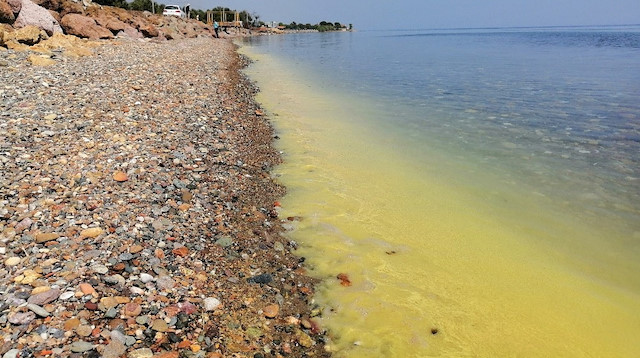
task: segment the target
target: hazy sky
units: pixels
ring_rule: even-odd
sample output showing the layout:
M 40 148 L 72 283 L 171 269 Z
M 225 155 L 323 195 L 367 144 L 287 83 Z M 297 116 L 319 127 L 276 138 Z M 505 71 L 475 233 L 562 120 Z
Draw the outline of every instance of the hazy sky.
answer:
M 411 29 L 469 27 L 577 25 L 624 24 L 640 24 L 640 0 L 399 0 L 393 1 L 385 0 L 176 0 L 178 4 L 182 6 L 189 2 L 195 8 L 204 10 L 219 6 L 223 6 L 259 14 L 262 21 L 317 23 L 324 20 L 346 24 L 352 23 L 357 29 Z M 168 5 L 174 0 L 166 0 Z

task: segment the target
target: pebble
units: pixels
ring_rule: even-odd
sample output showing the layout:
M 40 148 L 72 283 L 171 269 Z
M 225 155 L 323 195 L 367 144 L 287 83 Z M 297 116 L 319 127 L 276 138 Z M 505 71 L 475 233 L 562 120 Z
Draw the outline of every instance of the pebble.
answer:
M 77 334 L 82 337 L 87 337 L 91 334 L 92 330 L 92 327 L 87 325 L 79 325 L 76 329 L 76 334 Z
M 152 329 L 159 332 L 166 332 L 168 329 L 168 324 L 162 319 L 157 319 L 153 321 L 151 325 L 151 329 Z
M 126 346 L 121 342 L 117 340 L 112 340 L 105 348 L 103 354 L 102 353 L 102 358 L 118 358 L 122 356 L 122 355 L 126 353 Z
M 154 280 L 153 276 L 145 273 L 141 273 L 140 276 L 140 278 L 141 282 L 146 283 L 150 282 Z
M 74 297 L 74 293 L 69 291 L 62 293 L 59 298 L 61 300 L 65 301 L 73 297 Z
M 0 123 L 0 263 L 0 303 L 6 307 L 0 315 L 0 327 L 6 340 L 5 353 L 17 348 L 35 357 L 44 352 L 54 352 L 44 356 L 153 356 L 151 348 L 158 354 L 184 340 L 190 341 L 179 354 L 189 357 L 220 357 L 215 350 L 238 356 L 247 355 L 246 346 L 234 342 L 268 314 L 277 319 L 281 312 L 259 311 L 266 297 L 299 318 L 309 316 L 306 296 L 295 287 L 311 286 L 299 272 L 300 262 L 287 251 L 267 250 L 273 237 L 281 235 L 278 219 L 265 224 L 265 211 L 282 192 L 264 169 L 278 163 L 278 153 L 270 147 L 272 134 L 265 117 L 255 117 L 254 89 L 236 74 L 231 42 L 200 38 L 162 43 L 123 40 L 95 48 L 100 56 L 60 61 L 44 70 L 35 66 L 21 67 L 19 61 L 27 56 L 7 49 L 16 59 L 7 58 L 9 71 L 0 71 Z M 267 343 L 277 334 L 282 343 L 270 348 L 295 356 L 327 357 L 321 348 L 302 348 L 293 330 L 286 332 L 260 326 L 255 332 Z M 223 311 L 222 298 L 231 302 Z M 251 272 L 271 272 L 259 275 L 242 275 Z M 116 172 L 123 172 L 123 178 L 113 178 Z M 165 71 L 168 65 L 180 71 Z M 23 329 L 30 330 L 14 340 Z
M 19 257 L 10 257 L 4 261 L 4 264 L 7 266 L 15 266 L 19 264 L 21 260 Z
M 69 348 L 72 352 L 76 353 L 80 353 L 88 351 L 94 349 L 94 345 L 88 342 L 84 341 L 76 341 L 71 344 Z
M 80 234 L 81 237 L 86 238 L 94 238 L 98 236 L 103 233 L 103 232 L 102 228 L 98 227 L 93 227 L 95 228 L 91 228 L 83 230 Z
M 15 325 L 21 325 L 28 324 L 34 320 L 36 315 L 32 312 L 18 312 L 8 316 L 8 321 L 11 323 Z
M 38 292 L 40 293 L 33 294 L 29 297 L 27 301 L 32 304 L 39 305 L 47 304 L 52 302 L 61 297 L 61 293 L 59 289 L 55 288 L 56 289 L 50 289 L 43 292 Z
M 279 306 L 276 304 L 272 304 L 263 308 L 263 312 L 266 318 L 274 318 L 278 315 L 279 311 Z
M 128 357 L 131 358 L 152 358 L 153 356 L 153 352 L 148 348 L 140 348 L 129 352 Z
M 159 289 L 164 290 L 172 289 L 176 284 L 175 280 L 174 280 L 170 277 L 165 275 L 161 275 L 163 276 L 158 277 L 156 283 Z
M 17 349 L 11 349 L 5 353 L 2 357 L 3 358 L 17 358 L 20 351 Z
M 211 297 L 207 297 L 209 298 L 204 299 L 203 304 L 206 312 L 207 311 L 212 311 L 219 307 L 221 304 L 220 300 L 216 298 Z
M 42 307 L 32 303 L 28 303 L 26 306 L 27 308 L 37 315 L 41 317 L 47 317 L 51 314 Z

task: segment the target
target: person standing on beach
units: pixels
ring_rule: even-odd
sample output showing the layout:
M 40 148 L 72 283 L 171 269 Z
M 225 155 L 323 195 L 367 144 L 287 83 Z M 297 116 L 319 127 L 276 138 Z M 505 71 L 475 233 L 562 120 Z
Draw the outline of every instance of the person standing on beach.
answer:
M 214 21 L 213 25 L 215 33 L 215 37 L 218 38 L 219 38 L 218 31 L 219 25 L 217 21 Z

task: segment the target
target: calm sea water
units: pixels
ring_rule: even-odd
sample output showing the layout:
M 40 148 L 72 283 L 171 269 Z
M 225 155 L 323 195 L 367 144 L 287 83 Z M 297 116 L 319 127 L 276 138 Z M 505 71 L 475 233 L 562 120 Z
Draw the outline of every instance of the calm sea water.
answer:
M 298 34 L 248 38 L 243 47 L 257 62 L 247 70 L 263 90 L 259 98 L 271 113 L 287 161 L 277 172 L 290 191 L 283 204 L 283 214 L 303 216 L 290 235 L 302 244 L 299 252 L 308 257 L 314 274 L 326 279 L 316 298 L 326 311 L 320 320 L 331 329 L 337 354 L 347 356 L 607 356 L 638 356 L 640 347 L 635 338 L 640 330 L 640 77 L 640 26 L 616 27 L 485 29 Z M 335 280 L 336 273 L 348 273 L 355 285 L 345 288 Z

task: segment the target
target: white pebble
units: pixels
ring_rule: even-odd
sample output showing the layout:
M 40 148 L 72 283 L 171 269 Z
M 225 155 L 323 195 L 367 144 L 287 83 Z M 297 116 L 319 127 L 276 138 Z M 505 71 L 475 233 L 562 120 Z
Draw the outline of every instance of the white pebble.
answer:
M 207 298 L 206 298 L 203 303 L 204 305 L 205 311 L 212 311 L 214 310 L 221 305 L 221 301 L 216 298 L 211 297 Z

